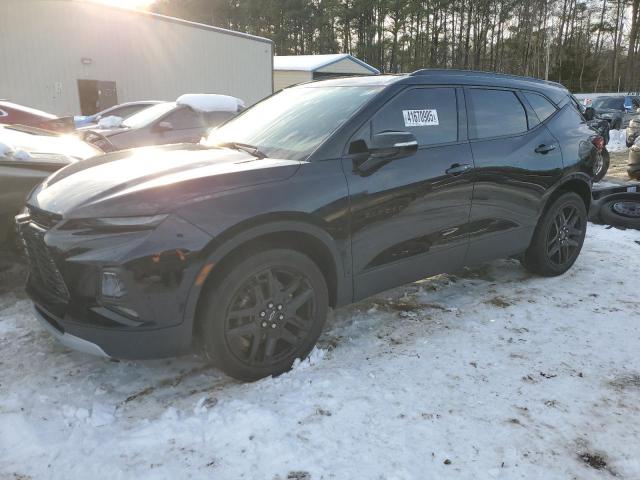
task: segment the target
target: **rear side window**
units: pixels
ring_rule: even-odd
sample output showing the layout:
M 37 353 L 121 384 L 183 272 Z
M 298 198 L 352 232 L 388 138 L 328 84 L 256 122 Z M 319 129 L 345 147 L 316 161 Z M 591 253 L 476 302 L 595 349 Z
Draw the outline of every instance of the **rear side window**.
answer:
M 408 131 L 413 133 L 416 137 L 420 146 L 453 142 L 457 141 L 458 136 L 457 127 L 457 107 L 455 89 L 448 88 L 414 88 L 401 93 L 382 107 L 373 117 L 372 126 L 374 134 L 386 131 Z
M 531 106 L 535 112 L 540 122 L 543 122 L 554 113 L 555 113 L 556 109 L 554 105 L 541 95 L 535 93 L 529 92 L 523 92 L 524 96 Z
M 513 91 L 502 90 L 470 89 L 465 92 L 468 108 L 469 139 L 477 139 L 516 134 L 527 131 L 527 119 L 524 107 Z

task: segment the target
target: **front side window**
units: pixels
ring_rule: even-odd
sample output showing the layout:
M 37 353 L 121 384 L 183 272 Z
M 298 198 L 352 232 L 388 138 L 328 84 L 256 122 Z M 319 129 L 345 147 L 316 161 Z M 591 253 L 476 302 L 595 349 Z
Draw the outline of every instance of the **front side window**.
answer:
M 468 113 L 469 139 L 477 139 L 518 134 L 527 131 L 527 119 L 524 107 L 513 91 L 503 90 L 474 89 L 468 89 L 465 94 L 467 99 Z
M 204 143 L 211 146 L 232 142 L 248 144 L 257 148 L 269 157 L 294 160 L 304 160 L 324 141 L 377 93 L 384 87 L 378 86 L 346 87 L 342 86 L 315 86 L 311 84 L 283 90 L 250 108 L 212 132 Z
M 556 109 L 554 105 L 550 102 L 543 96 L 539 94 L 531 92 L 523 92 L 524 96 L 529 103 L 533 109 L 540 122 L 543 122 L 549 117 L 555 113 Z
M 457 141 L 458 135 L 457 106 L 455 88 L 413 88 L 398 95 L 382 107 L 378 113 L 373 117 L 372 125 L 374 134 L 386 131 L 408 131 L 414 134 L 420 146 L 439 144 Z

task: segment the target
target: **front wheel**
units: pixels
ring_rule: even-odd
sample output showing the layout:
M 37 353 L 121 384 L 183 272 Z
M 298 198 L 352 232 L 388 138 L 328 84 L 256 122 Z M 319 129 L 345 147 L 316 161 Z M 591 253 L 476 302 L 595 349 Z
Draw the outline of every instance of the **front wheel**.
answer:
M 307 256 L 297 251 L 284 249 L 273 249 L 255 253 L 248 257 L 238 258 L 227 266 L 226 270 L 205 292 L 205 303 L 199 314 L 206 354 L 228 375 L 244 381 L 253 381 L 267 376 L 280 374 L 290 369 L 296 358 L 304 359 L 314 346 L 323 328 L 328 309 L 328 291 L 323 274 L 314 262 Z
M 556 276 L 565 273 L 573 264 L 579 255 L 585 238 L 587 221 L 587 212 L 583 201 L 577 193 L 567 192 L 558 197 L 541 217 L 535 230 L 532 242 L 522 258 L 522 263 L 529 271 L 544 276 Z

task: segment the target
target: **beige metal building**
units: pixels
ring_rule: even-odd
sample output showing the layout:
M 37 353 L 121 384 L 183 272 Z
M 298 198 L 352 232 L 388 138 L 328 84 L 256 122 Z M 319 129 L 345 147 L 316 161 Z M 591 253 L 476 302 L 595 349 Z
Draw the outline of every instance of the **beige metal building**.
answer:
M 116 103 L 139 100 L 174 100 L 182 93 L 217 93 L 237 96 L 250 105 L 273 92 L 273 43 L 267 39 L 160 15 L 118 8 L 86 0 L 0 0 L 0 97 L 61 115 L 92 113 Z
M 274 56 L 274 90 L 278 91 L 288 86 L 304 82 L 335 77 L 361 75 L 376 75 L 380 73 L 377 69 L 348 54 L 330 54 L 324 55 Z

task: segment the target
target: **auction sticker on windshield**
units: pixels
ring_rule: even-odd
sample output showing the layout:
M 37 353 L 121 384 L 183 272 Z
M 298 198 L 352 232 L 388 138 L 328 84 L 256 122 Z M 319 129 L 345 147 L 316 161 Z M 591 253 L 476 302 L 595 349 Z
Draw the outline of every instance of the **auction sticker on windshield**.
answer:
M 403 110 L 404 124 L 407 127 L 428 126 L 439 125 L 437 110 L 433 109 L 423 109 L 419 110 Z

